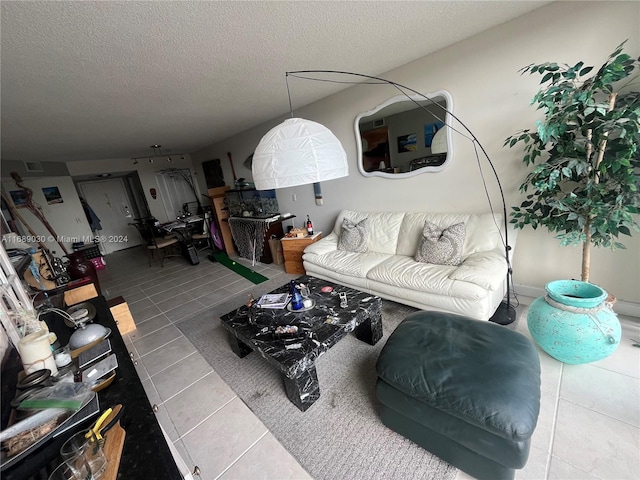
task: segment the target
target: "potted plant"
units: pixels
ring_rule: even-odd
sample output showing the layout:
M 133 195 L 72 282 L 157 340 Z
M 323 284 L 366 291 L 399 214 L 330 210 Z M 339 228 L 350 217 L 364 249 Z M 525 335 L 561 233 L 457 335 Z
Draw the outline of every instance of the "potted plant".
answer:
M 559 298 L 600 298 L 603 291 L 589 282 L 591 245 L 615 248 L 625 248 L 618 238 L 621 234 L 630 236 L 632 230 L 640 231 L 636 216 L 640 210 L 640 92 L 633 89 L 638 86 L 640 60 L 623 52 L 624 41 L 598 70 L 579 62 L 573 66 L 548 63 L 526 66 L 520 72 L 542 75 L 541 89 L 531 101 L 544 111 L 544 119 L 537 122 L 537 128 L 524 130 L 506 139 L 504 146 L 524 145 L 523 163 L 533 167 L 519 189 L 527 196 L 519 207 L 513 207 L 511 222 L 517 228 L 544 226 L 560 239 L 561 245 L 582 244 L 582 263 L 581 282 L 568 281 L 552 282 L 546 286 L 552 303 L 556 304 Z M 602 352 L 587 360 L 582 352 L 579 360 L 566 363 L 582 363 L 607 356 L 619 340 L 619 326 L 604 328 L 591 319 L 593 314 L 586 321 L 608 345 L 606 355 Z M 531 317 L 539 305 L 537 299 L 529 308 L 529 327 L 532 331 Z M 601 307 L 597 306 L 573 305 L 574 311 Z

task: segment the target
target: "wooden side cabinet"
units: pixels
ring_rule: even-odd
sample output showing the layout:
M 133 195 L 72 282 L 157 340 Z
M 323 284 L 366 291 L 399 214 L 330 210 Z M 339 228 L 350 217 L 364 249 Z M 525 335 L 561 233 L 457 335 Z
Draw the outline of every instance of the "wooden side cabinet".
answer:
M 208 193 L 215 215 L 215 220 L 220 232 L 226 253 L 229 257 L 237 255 L 234 245 L 232 235 L 228 224 L 229 210 L 225 203 L 225 193 L 231 188 L 228 186 L 213 188 L 208 189 Z
M 122 335 L 129 333 L 137 328 L 127 303 L 122 296 L 121 296 L 108 300 L 107 304 L 113 317 L 118 329 Z
M 295 274 L 304 274 L 306 273 L 303 266 L 302 255 L 305 248 L 309 245 L 321 239 L 322 237 L 322 232 L 318 232 L 313 235 L 299 238 L 282 238 L 282 246 L 285 263 L 285 269 L 286 273 Z

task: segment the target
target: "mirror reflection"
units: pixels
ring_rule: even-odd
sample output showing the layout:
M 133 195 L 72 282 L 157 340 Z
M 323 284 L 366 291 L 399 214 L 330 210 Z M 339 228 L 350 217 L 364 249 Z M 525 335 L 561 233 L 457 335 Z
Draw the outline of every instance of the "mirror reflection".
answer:
M 392 98 L 375 108 L 356 117 L 355 128 L 358 151 L 358 167 L 364 176 L 379 176 L 393 178 L 407 177 L 422 173 L 439 171 L 446 167 L 451 155 L 450 129 L 445 126 L 452 123 L 446 110 L 451 111 L 451 96 L 446 92 L 438 92 L 429 96 L 430 100 L 419 97 L 413 97 L 424 109 L 403 95 Z

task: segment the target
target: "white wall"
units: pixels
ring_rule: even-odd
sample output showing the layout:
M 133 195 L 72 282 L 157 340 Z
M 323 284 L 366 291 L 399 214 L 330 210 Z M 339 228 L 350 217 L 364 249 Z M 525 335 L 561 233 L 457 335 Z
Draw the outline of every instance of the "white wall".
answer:
M 184 160 L 173 156 L 171 163 L 157 159 L 152 163 L 144 159 L 140 159 L 138 165 L 133 165 L 132 159 L 119 159 L 76 161 L 66 163 L 70 173 L 73 177 L 85 175 L 105 173 L 126 172 L 137 171 L 142 185 L 144 194 L 152 215 L 161 222 L 166 222 L 174 219 L 168 217 L 163 205 L 155 175 L 158 171 L 169 168 L 188 168 L 196 174 L 196 188 L 201 204 L 206 207 L 208 200 L 200 194 L 207 189 L 199 190 L 200 182 L 189 155 L 184 155 Z M 155 188 L 158 196 L 154 200 L 150 193 L 150 188 Z M 204 176 L 200 167 L 200 175 Z
M 640 52 L 640 2 L 557 2 L 381 76 L 426 93 L 447 89 L 453 97 L 454 113 L 461 118 L 480 140 L 493 160 L 503 185 L 509 208 L 519 204 L 522 199 L 517 189 L 527 172 L 517 152 L 501 147 L 505 138 L 523 128 L 532 127 L 538 114 L 529 104 L 537 89 L 540 78 L 519 75 L 518 70 L 527 64 L 553 61 L 572 64 L 580 60 L 599 67 L 616 46 L 628 38 L 628 52 L 637 57 Z M 487 203 L 479 177 L 472 146 L 459 136 L 454 137 L 454 159 L 446 171 L 402 179 L 365 178 L 359 173 L 356 163 L 356 147 L 353 123 L 357 114 L 369 110 L 398 93 L 394 88 L 381 86 L 377 89 L 354 87 L 295 112 L 298 116 L 322 123 L 334 132 L 344 145 L 349 161 L 350 177 L 323 183 L 324 206 L 315 206 L 312 185 L 282 189 L 277 192 L 281 211 L 294 213 L 300 217 L 309 214 L 314 222 L 314 230 L 329 231 L 341 208 L 371 210 L 488 211 Z M 545 230 L 524 229 L 519 234 L 513 263 L 515 283 L 538 288 L 554 278 L 580 278 L 580 247 L 563 247 Z M 625 301 L 640 303 L 640 234 L 629 240 L 624 239 L 628 249 L 623 251 L 597 250 L 593 253 L 591 279 Z M 240 164 L 253 150 L 264 133 L 282 119 L 275 120 L 191 155 L 202 176 L 201 162 L 214 158 L 221 158 L 227 185 L 233 184 L 226 152 L 233 152 L 237 177 L 250 177 L 250 172 Z M 500 210 L 500 202 L 492 185 L 493 207 Z M 332 67 L 328 65 L 314 65 L 310 58 L 308 68 Z M 491 171 L 485 165 L 485 175 L 491 180 Z M 292 202 L 292 194 L 297 195 L 297 202 Z
M 93 235 L 71 178 L 66 177 L 32 178 L 23 178 L 23 184 L 33 190 L 33 201 L 40 206 L 44 215 L 70 254 L 73 250 L 72 243 L 79 241 L 89 242 Z M 26 208 L 18 208 L 17 212 L 21 215 L 37 235 L 43 239 L 43 243 L 58 257 L 62 257 L 64 253 L 56 239 L 37 218 Z M 43 193 L 42 187 L 58 187 L 62 198 L 64 202 L 48 205 Z M 2 189 L 9 195 L 9 191 L 18 189 L 11 178 L 2 178 Z M 21 222 L 17 221 L 26 235 L 30 235 Z M 35 248 L 39 247 L 37 242 L 27 242 Z M 6 248 L 11 248 L 11 244 L 7 244 Z

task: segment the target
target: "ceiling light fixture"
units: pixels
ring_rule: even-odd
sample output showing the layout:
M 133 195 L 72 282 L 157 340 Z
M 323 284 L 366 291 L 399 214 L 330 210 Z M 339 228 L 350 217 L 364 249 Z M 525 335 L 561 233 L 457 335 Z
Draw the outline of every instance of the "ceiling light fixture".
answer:
M 462 121 L 446 108 L 425 95 L 411 88 L 383 78 L 352 72 L 328 70 L 287 71 L 285 77 L 291 117 L 269 131 L 261 140 L 254 153 L 252 163 L 252 171 L 255 188 L 259 190 L 280 188 L 313 183 L 317 204 L 322 205 L 322 195 L 319 182 L 349 176 L 345 151 L 337 137 L 325 127 L 315 122 L 294 117 L 288 81 L 289 76 L 307 80 L 354 84 L 376 84 L 392 86 L 432 117 L 435 116 L 427 108 L 416 101 L 409 93 L 416 95 L 430 102 L 441 110 L 442 116 L 441 121 L 452 131 L 458 133 L 473 144 L 480 175 L 483 183 L 490 210 L 493 212 L 493 205 L 486 185 L 480 157 L 488 163 L 494 175 L 501 196 L 504 233 L 502 238 L 507 266 L 506 300 L 495 313 L 491 320 L 504 325 L 511 323 L 515 320 L 515 310 L 510 303 L 510 284 L 512 273 L 510 258 L 511 247 L 508 242 L 508 218 L 505 197 L 498 174 L 488 154 L 475 135 Z M 348 80 L 333 80 L 319 77 L 319 75 L 359 77 L 360 81 Z M 452 124 L 455 119 L 457 123 L 455 128 Z
M 138 164 L 140 159 L 148 159 L 149 163 L 154 163 L 154 159 L 159 158 L 166 158 L 167 162 L 173 162 L 172 156 L 180 155 L 181 160 L 185 159 L 184 153 L 179 153 L 168 155 L 168 152 L 163 152 L 162 146 L 158 144 L 148 146 L 153 150 L 153 156 L 146 156 L 132 157 L 133 162 L 134 166 Z

